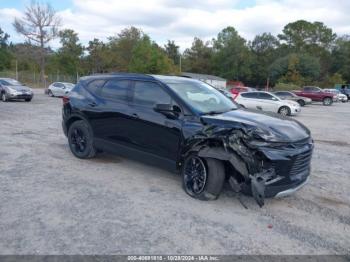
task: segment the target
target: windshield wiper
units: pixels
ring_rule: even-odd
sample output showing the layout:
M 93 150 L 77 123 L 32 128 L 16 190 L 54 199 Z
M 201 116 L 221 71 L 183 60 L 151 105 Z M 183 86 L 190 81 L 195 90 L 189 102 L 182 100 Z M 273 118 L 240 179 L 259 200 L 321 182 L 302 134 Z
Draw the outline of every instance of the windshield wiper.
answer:
M 213 110 L 208 112 L 205 112 L 204 115 L 213 115 L 225 113 L 236 109 L 237 108 L 230 108 L 229 110 L 221 111 L 217 111 Z

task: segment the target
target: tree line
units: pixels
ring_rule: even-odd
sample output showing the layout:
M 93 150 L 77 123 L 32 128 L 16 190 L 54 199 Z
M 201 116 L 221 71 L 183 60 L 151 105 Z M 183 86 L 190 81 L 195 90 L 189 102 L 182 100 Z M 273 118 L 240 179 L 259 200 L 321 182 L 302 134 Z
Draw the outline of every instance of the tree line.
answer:
M 129 27 L 103 41 L 99 39 L 93 39 L 85 46 L 80 43 L 78 33 L 70 29 L 59 30 L 61 23 L 60 19 L 50 5 L 33 2 L 26 9 L 23 18 L 16 18 L 13 23 L 14 29 L 26 39 L 24 43 L 11 43 L 9 35 L 0 28 L 0 71 L 13 70 L 39 72 L 43 81 L 46 74 L 86 75 L 95 73 L 118 72 L 131 72 L 157 74 L 178 74 L 182 71 L 217 75 L 229 80 L 240 81 L 251 87 L 263 87 L 267 85 L 293 88 L 302 85 L 318 85 L 322 87 L 327 87 L 342 83 L 350 83 L 350 35 L 338 36 L 322 22 L 312 22 L 300 20 L 285 25 L 281 33 L 276 36 L 268 32 L 257 35 L 253 40 L 248 41 L 241 36 L 234 27 L 230 26 L 222 30 L 216 37 L 209 41 L 195 37 L 191 46 L 181 53 L 180 48 L 174 41 L 170 40 L 164 46 L 160 46 L 139 28 Z M 54 51 L 48 44 L 55 38 L 59 38 L 60 47 Z

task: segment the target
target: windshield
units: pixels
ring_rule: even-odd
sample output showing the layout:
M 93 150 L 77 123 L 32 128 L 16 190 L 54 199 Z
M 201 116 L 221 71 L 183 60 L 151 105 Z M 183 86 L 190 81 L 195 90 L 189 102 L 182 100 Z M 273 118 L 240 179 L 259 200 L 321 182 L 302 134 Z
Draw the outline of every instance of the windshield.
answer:
M 22 86 L 23 84 L 16 80 L 12 79 L 8 79 L 1 81 L 4 82 L 5 85 L 12 86 Z
M 172 80 L 165 83 L 175 92 L 188 104 L 196 110 L 203 114 L 210 114 L 221 113 L 236 109 L 237 107 L 230 99 L 220 92 L 213 87 L 203 82 L 195 80 Z

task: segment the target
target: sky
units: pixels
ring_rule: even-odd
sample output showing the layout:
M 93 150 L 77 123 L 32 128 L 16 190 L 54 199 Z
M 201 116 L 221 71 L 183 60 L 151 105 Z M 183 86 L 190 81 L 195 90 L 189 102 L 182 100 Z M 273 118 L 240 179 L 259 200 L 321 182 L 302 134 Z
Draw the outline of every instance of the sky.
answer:
M 194 37 L 199 37 L 205 40 L 209 40 L 216 36 L 223 29 L 228 26 L 234 26 L 241 36 L 248 40 L 252 40 L 255 35 L 265 32 L 270 32 L 275 35 L 279 34 L 287 23 L 302 19 L 310 21 L 322 21 L 339 35 L 350 34 L 350 0 L 247 0 L 243 1 L 237 0 L 50 0 L 45 2 L 49 2 L 62 19 L 62 29 L 69 28 L 78 32 L 81 41 L 84 45 L 94 38 L 105 40 L 110 36 L 116 36 L 124 27 L 135 26 L 140 28 L 159 44 L 164 45 L 168 40 L 174 40 L 183 50 L 191 45 Z M 12 24 L 15 17 L 20 17 L 26 6 L 30 4 L 30 0 L 0 0 L 0 26 L 2 30 L 10 34 L 12 42 L 20 42 L 24 39 L 14 31 Z M 50 44 L 54 48 L 59 46 L 57 40 Z

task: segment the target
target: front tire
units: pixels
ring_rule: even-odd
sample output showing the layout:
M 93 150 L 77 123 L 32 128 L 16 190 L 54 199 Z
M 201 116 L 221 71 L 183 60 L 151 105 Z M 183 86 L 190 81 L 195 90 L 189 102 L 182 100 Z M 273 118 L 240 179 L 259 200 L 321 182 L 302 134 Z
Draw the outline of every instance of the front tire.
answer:
M 50 97 L 54 97 L 54 96 L 51 90 L 48 90 L 48 94 Z
M 289 107 L 285 106 L 282 106 L 278 111 L 278 113 L 284 116 L 289 116 L 291 115 L 291 111 Z
M 74 156 L 81 159 L 86 159 L 93 158 L 96 154 L 96 150 L 93 144 L 93 136 L 89 126 L 88 125 L 85 121 L 80 120 L 75 122 L 70 125 L 68 132 L 68 140 L 70 149 Z
M 333 102 L 332 98 L 327 97 L 323 99 L 323 105 L 325 106 L 329 106 L 333 104 Z
M 29 98 L 24 100 L 26 101 L 24 102 L 29 102 L 33 99 Z
M 191 154 L 185 161 L 182 171 L 183 183 L 183 187 L 186 193 L 192 197 L 203 201 L 214 200 L 218 198 L 222 190 L 225 178 L 225 171 L 223 162 L 215 159 L 209 158 L 200 158 L 195 154 Z
M 1 99 L 3 102 L 7 102 L 8 100 L 5 93 L 2 93 L 1 95 Z

